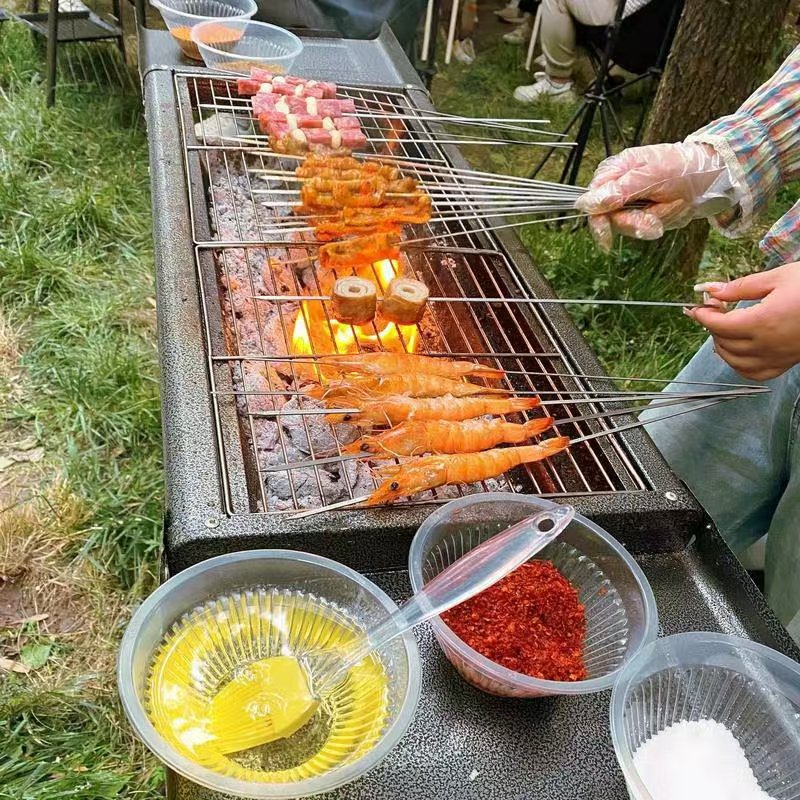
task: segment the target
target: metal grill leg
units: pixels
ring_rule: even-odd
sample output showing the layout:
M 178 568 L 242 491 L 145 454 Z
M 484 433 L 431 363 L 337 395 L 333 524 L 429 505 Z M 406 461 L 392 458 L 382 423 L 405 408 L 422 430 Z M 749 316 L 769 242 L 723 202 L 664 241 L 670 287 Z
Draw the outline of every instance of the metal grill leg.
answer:
M 56 88 L 57 54 L 58 36 L 58 17 L 59 13 L 58 0 L 50 0 L 48 19 L 48 32 L 46 65 L 47 69 L 47 98 L 46 102 L 48 107 L 54 105 Z

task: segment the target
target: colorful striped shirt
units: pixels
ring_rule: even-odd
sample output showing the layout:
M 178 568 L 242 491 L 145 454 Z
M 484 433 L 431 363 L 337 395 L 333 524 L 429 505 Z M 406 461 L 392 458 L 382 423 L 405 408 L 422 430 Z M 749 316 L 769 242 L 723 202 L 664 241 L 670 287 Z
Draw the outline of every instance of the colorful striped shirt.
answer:
M 724 159 L 735 182 L 744 191 L 735 210 L 714 218 L 715 226 L 727 236 L 737 236 L 748 228 L 757 214 L 763 209 L 777 190 L 785 183 L 800 177 L 800 45 L 789 56 L 772 78 L 755 91 L 735 113 L 718 119 L 689 136 L 686 140 L 704 142 L 714 147 Z M 770 266 L 800 259 L 800 200 L 767 232 L 760 244 Z

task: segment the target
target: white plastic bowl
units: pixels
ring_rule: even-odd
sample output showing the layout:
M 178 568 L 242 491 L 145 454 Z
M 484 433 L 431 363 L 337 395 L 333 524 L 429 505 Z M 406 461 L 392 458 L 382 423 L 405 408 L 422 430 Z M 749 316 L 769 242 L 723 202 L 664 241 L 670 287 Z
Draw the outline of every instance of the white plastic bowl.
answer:
M 445 654 L 466 681 L 489 693 L 504 696 L 525 698 L 550 695 L 576 695 L 600 691 L 612 687 L 622 665 L 657 635 L 657 611 L 653 594 L 645 576 L 634 560 L 614 538 L 583 516 L 577 515 L 556 541 L 535 557 L 551 561 L 578 591 L 586 611 L 587 633 L 584 657 L 589 678 L 574 682 L 542 680 L 513 671 L 490 660 L 467 645 L 438 616 L 431 620 L 435 635 Z M 419 591 L 425 583 L 466 552 L 512 524 L 541 510 L 555 507 L 554 503 L 538 497 L 507 493 L 489 493 L 464 497 L 446 504 L 429 516 L 413 539 L 409 557 L 409 572 L 413 591 Z
M 218 556 L 188 568 L 158 587 L 135 612 L 121 643 L 117 674 L 119 692 L 124 710 L 137 735 L 160 760 L 192 782 L 226 795 L 271 800 L 303 797 L 330 791 L 359 777 L 377 765 L 402 738 L 414 716 L 420 692 L 420 666 L 418 650 L 411 634 L 399 637 L 379 651 L 388 679 L 388 714 L 381 738 L 373 748 L 361 756 L 322 775 L 291 783 L 273 783 L 246 781 L 202 767 L 180 753 L 158 733 L 146 713 L 146 694 L 150 666 L 164 636 L 177 621 L 212 598 L 256 587 L 306 592 L 336 605 L 357 623 L 365 627 L 383 621 L 397 606 L 380 588 L 358 573 L 334 561 L 311 554 L 279 550 L 254 550 Z
M 248 20 L 257 12 L 256 0 L 151 0 L 151 5 L 159 10 L 167 27 L 187 57 L 196 60 L 202 60 L 201 54 L 191 37 L 191 31 L 195 25 L 205 21 L 214 21 L 228 28 L 234 20 Z M 238 36 L 238 28 L 234 34 Z
M 233 22 L 224 21 L 225 26 L 237 31 L 237 37 L 225 42 L 219 42 L 218 33 L 211 21 L 204 22 L 192 28 L 192 38 L 207 68 L 231 72 L 248 74 L 251 66 L 260 67 L 274 74 L 288 73 L 303 48 L 303 44 L 299 38 L 287 30 L 271 24 L 244 19 Z
M 633 755 L 642 743 L 665 728 L 680 721 L 709 719 L 724 724 L 738 740 L 762 789 L 775 800 L 797 800 L 800 796 L 800 664 L 765 646 L 739 637 L 707 632 L 692 632 L 662 638 L 642 649 L 622 670 L 612 693 L 610 713 L 611 737 L 632 800 L 653 800 L 633 763 Z

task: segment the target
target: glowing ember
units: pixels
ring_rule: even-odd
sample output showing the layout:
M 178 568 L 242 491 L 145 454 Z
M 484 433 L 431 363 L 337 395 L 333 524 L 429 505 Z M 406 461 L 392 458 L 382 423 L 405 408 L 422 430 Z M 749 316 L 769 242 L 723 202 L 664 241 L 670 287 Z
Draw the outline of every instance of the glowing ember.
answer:
M 292 338 L 292 355 L 304 355 L 358 352 L 361 348 L 403 352 L 415 352 L 418 341 L 418 329 L 416 325 L 398 325 L 388 322 L 380 331 L 375 324 L 353 326 L 328 318 L 322 301 L 302 301 L 295 323 Z M 377 282 L 381 290 L 385 290 L 391 280 L 397 276 L 399 264 L 395 261 L 382 260 L 358 272 L 361 276 Z

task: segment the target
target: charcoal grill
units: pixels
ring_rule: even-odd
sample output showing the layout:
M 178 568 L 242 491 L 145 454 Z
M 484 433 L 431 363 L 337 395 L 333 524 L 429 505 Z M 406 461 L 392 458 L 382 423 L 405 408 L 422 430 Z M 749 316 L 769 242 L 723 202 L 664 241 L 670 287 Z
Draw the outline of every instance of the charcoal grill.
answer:
M 270 202 L 269 190 L 285 189 L 256 170 L 272 168 L 273 158 L 253 151 L 253 143 L 217 142 L 194 132 L 201 115 L 231 110 L 235 95 L 228 80 L 183 63 L 166 33 L 141 31 L 140 47 L 152 172 L 166 484 L 165 555 L 169 573 L 222 552 L 255 547 L 287 547 L 326 555 L 368 573 L 398 599 L 409 592 L 405 570 L 410 539 L 423 519 L 449 495 L 439 491 L 384 508 L 334 510 L 304 519 L 292 519 L 294 511 L 334 501 L 316 468 L 308 468 L 306 500 L 298 489 L 299 477 L 280 465 L 296 463 L 288 430 L 278 430 L 267 462 L 261 425 L 275 420 L 273 398 L 285 399 L 296 387 L 287 381 L 325 349 L 290 358 L 286 351 L 302 290 L 291 270 L 285 287 L 258 285 L 249 269 L 239 298 L 229 290 L 237 267 L 304 248 L 275 233 L 263 211 L 250 226 L 255 207 Z M 419 634 L 426 667 L 422 711 L 406 739 L 388 761 L 366 779 L 335 794 L 336 798 L 487 798 L 626 796 L 608 739 L 606 698 L 552 699 L 522 705 L 481 695 L 459 682 L 426 631 Z M 456 493 L 493 488 L 536 493 L 570 503 L 614 533 L 639 559 L 656 592 L 664 633 L 707 628 L 748 635 L 798 657 L 798 651 L 689 492 L 670 471 L 646 435 L 639 428 L 585 442 L 537 469 L 519 469 L 486 487 L 457 487 Z M 480 230 L 480 223 L 464 218 L 449 229 L 460 234 L 407 252 L 407 268 L 427 281 L 438 298 L 431 323 L 420 331 L 419 352 L 471 357 L 506 369 L 517 392 L 549 392 L 561 404 L 547 409 L 560 419 L 605 408 L 602 402 L 573 403 L 577 392 L 607 392 L 614 387 L 603 375 L 601 367 L 562 307 L 539 305 L 534 299 L 554 296 L 513 232 Z M 387 27 L 375 41 L 308 39 L 296 73 L 339 82 L 368 107 L 423 116 L 432 109 L 428 96 Z M 454 170 L 468 167 L 454 145 L 414 144 L 405 133 L 394 147 L 404 156 L 425 155 Z M 243 330 L 231 300 L 282 318 L 278 339 Z M 296 397 L 296 428 L 305 432 L 320 416 Z M 209 795 L 170 776 L 172 798 L 205 798 Z M 571 437 L 602 430 L 607 421 L 559 426 Z M 266 481 L 283 471 L 289 493 L 277 500 Z M 419 138 L 432 139 L 427 119 L 405 123 Z M 347 499 L 357 489 L 345 476 L 335 491 Z M 248 369 L 261 376 L 259 387 L 247 382 Z M 320 455 L 311 443 L 306 459 Z M 440 235 L 442 227 L 419 232 Z

